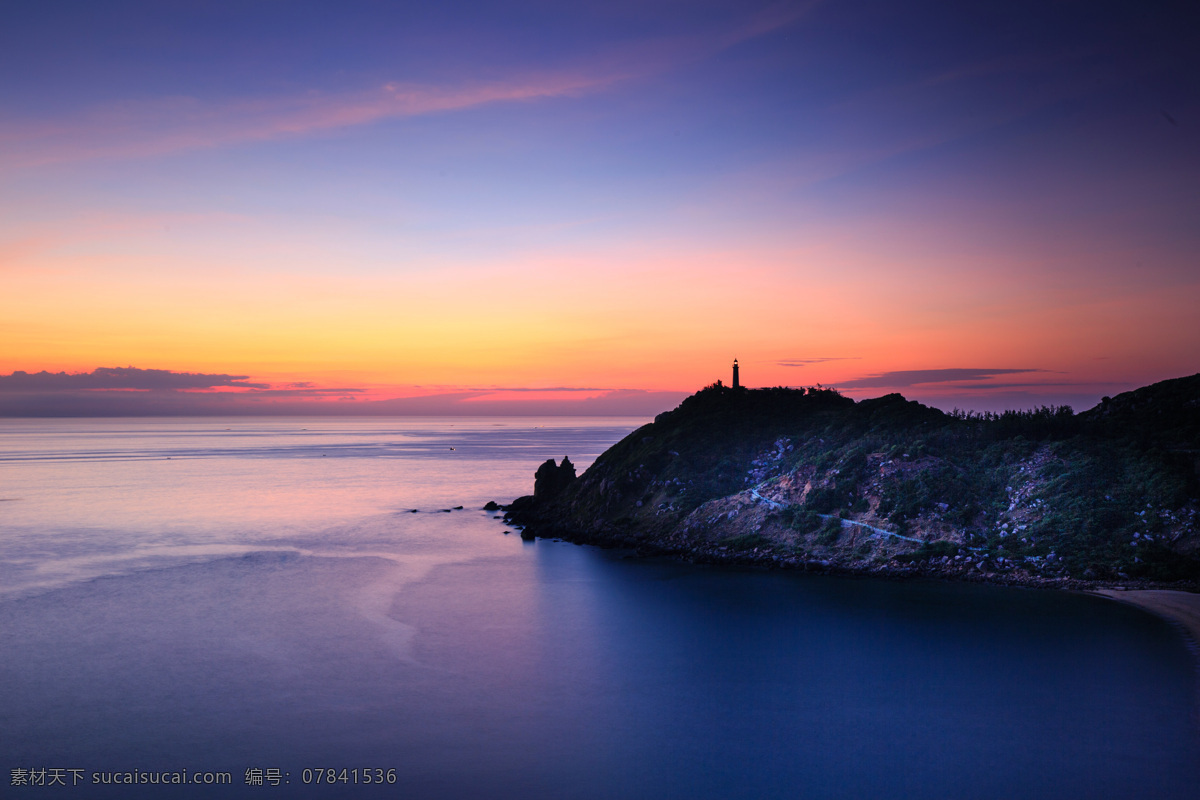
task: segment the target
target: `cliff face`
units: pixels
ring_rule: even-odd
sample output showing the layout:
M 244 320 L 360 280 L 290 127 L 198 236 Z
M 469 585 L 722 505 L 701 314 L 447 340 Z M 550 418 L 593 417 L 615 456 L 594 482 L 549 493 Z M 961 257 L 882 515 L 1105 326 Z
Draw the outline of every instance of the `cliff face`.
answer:
M 508 508 L 509 520 L 536 534 L 708 560 L 752 561 L 799 567 L 892 573 L 918 571 L 1014 582 L 1195 582 L 1200 576 L 1200 381 L 1199 375 L 1153 385 L 1108 400 L 1082 415 L 1060 408 L 995 416 L 948 415 L 895 395 L 855 403 L 829 390 L 706 388 L 610 448 L 580 477 L 549 498 L 519 498 Z

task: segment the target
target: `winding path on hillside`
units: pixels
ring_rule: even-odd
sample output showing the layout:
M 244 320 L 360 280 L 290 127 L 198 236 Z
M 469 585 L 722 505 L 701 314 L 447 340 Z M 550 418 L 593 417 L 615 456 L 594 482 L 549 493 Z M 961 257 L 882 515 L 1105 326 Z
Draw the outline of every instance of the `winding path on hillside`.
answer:
M 894 537 L 903 540 L 920 544 L 924 544 L 923 540 L 913 538 L 872 526 L 866 523 L 856 521 L 838 517 L 834 515 L 818 514 L 823 519 L 836 518 L 841 520 L 842 527 L 853 526 L 858 526 L 878 534 Z
M 817 514 L 820 518 L 825 519 L 836 518 L 840 520 L 842 527 L 855 526 L 862 527 L 876 534 L 888 536 L 923 545 L 923 540 L 905 536 L 861 522 L 842 518 L 826 514 Z M 756 489 L 749 489 L 750 494 L 758 500 L 766 504 L 773 509 L 779 509 L 785 507 L 781 503 L 762 496 Z

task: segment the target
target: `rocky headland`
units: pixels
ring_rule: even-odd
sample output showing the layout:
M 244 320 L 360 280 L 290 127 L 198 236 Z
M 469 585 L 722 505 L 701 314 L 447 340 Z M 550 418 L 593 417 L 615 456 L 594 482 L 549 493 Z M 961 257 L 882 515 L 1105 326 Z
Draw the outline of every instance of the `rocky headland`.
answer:
M 579 478 L 570 463 L 545 462 L 537 471 L 534 494 L 505 505 L 506 519 L 529 536 L 550 536 L 577 542 L 699 561 L 896 577 L 911 576 L 1081 589 L 1200 589 L 1200 375 L 1163 382 L 1113 397 L 1080 415 L 1065 407 L 999 414 L 947 414 L 894 394 L 856 402 L 829 389 L 744 389 L 713 384 L 612 446 Z

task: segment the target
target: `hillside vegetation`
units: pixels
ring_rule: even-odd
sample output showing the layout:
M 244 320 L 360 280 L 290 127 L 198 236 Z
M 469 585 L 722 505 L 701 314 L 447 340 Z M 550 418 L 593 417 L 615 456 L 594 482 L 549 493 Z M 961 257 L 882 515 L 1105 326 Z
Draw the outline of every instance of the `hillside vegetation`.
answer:
M 1192 583 L 1200 579 L 1200 375 L 1163 382 L 1117 396 L 1080 415 L 1063 406 L 1000 414 L 947 414 L 894 394 L 857 402 L 828 389 L 735 389 L 718 384 L 705 388 L 611 447 L 580 478 L 563 482 L 508 506 L 509 519 L 534 534 L 709 560 L 747 561 L 797 567 L 885 573 L 931 572 L 975 579 L 1057 584 L 1085 582 Z

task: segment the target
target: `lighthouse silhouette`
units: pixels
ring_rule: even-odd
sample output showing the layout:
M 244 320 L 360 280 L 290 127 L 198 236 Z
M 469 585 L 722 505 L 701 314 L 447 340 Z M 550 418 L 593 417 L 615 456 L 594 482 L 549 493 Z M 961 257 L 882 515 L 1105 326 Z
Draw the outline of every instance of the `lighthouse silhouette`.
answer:
M 739 375 L 739 368 L 737 359 L 735 358 L 733 362 L 732 389 L 740 388 Z

